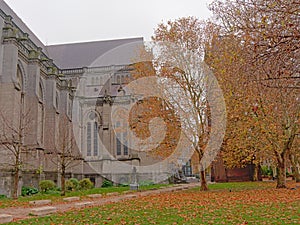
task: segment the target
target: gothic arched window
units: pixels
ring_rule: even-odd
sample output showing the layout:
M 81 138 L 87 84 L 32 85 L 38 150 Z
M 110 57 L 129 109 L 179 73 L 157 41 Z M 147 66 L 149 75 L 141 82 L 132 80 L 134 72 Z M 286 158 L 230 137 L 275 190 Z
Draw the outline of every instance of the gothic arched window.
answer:
M 98 131 L 99 125 L 99 119 L 98 115 L 94 112 L 90 112 L 88 115 L 86 127 L 86 155 L 89 156 L 98 156 L 99 154 L 99 135 Z
M 20 105 L 22 111 L 24 108 L 24 88 L 23 75 L 20 67 L 18 65 L 17 69 L 16 84 L 16 89 L 19 91 L 20 95 Z
M 119 110 L 119 111 L 115 113 L 114 118 L 116 119 L 115 126 L 115 137 L 116 143 L 115 141 L 116 147 L 116 155 L 119 156 L 127 156 L 129 155 L 129 151 L 128 144 L 129 144 L 128 139 L 128 135 L 127 128 L 128 126 L 126 122 L 126 114 L 123 110 Z
M 38 92 L 38 105 L 37 122 L 38 122 L 37 127 L 37 140 L 39 144 L 41 144 L 43 143 L 44 133 L 44 100 L 43 96 L 44 96 L 43 88 L 41 82 L 39 83 Z
M 55 107 L 58 113 L 59 110 L 59 93 L 60 92 L 56 91 L 55 100 Z

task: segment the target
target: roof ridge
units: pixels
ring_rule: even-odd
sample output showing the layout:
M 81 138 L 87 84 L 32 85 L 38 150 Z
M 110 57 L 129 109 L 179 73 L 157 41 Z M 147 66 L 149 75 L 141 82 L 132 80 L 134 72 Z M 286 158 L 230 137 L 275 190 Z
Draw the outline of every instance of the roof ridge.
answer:
M 134 37 L 132 38 L 127 38 L 111 39 L 102 40 L 86 41 L 78 42 L 68 43 L 54 44 L 46 45 L 46 47 L 62 46 L 66 45 L 70 45 L 85 44 L 92 44 L 102 42 L 114 42 L 118 41 L 135 40 L 143 40 L 143 37 Z

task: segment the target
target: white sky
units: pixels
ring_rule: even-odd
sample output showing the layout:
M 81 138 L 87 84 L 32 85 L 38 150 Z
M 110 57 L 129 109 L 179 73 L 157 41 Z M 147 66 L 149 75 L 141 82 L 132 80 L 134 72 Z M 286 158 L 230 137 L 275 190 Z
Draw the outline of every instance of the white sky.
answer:
M 44 44 L 51 44 L 77 42 L 97 40 L 113 39 L 135 37 L 144 37 L 145 41 L 149 40 L 158 23 L 165 22 L 170 19 L 174 19 L 185 16 L 194 16 L 201 19 L 207 19 L 211 14 L 206 6 L 213 0 L 153 0 L 149 1 L 141 0 L 4 0 L 40 39 Z

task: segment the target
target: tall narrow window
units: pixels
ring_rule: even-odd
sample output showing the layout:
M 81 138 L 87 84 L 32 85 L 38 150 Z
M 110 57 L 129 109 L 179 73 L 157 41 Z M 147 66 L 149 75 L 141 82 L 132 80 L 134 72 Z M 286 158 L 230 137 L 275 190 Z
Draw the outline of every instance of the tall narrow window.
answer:
M 96 113 L 97 112 L 90 112 L 87 117 L 86 136 L 86 146 L 87 150 L 86 152 L 87 156 L 98 156 L 99 154 L 99 132 L 98 134 L 99 129 L 99 125 L 101 121 L 99 117 Z
M 43 92 L 42 85 L 40 82 L 39 86 L 38 95 L 39 102 L 38 103 L 38 108 L 37 117 L 38 115 L 37 122 L 38 122 L 37 127 L 37 140 L 39 144 L 41 144 L 43 143 L 44 133 L 44 113 L 43 96 Z
M 123 125 L 125 124 L 118 121 L 117 121 L 115 125 L 116 139 L 116 155 L 119 156 L 128 156 L 129 154 L 128 142 L 128 138 L 126 130 L 126 126 Z
M 124 155 L 128 155 L 128 145 L 127 132 L 124 132 L 123 135 L 123 147 Z
M 118 156 L 122 154 L 122 152 L 121 147 L 122 147 L 120 139 L 121 139 L 121 135 L 119 134 L 118 133 L 116 137 L 116 141 L 117 147 L 116 145 L 117 149 L 117 154 Z
M 94 156 L 97 156 L 98 154 L 98 125 L 96 121 L 94 124 L 94 132 L 93 134 L 94 138 L 93 136 L 94 140 Z
M 18 65 L 17 70 L 17 78 L 16 89 L 18 92 L 20 108 L 19 115 L 19 124 L 22 128 L 23 130 L 24 123 L 23 125 L 24 116 L 25 104 L 24 93 L 24 89 L 23 76 L 20 68 Z
M 55 104 L 56 110 L 58 113 L 59 109 L 59 93 L 60 92 L 56 91 L 55 100 Z
M 72 119 L 72 112 L 73 102 L 71 97 L 69 95 L 68 100 L 68 104 L 67 113 L 70 119 L 71 117 Z
M 87 156 L 91 156 L 91 150 L 92 142 L 91 144 L 92 140 L 91 133 L 92 133 L 91 128 L 91 124 L 89 121 L 87 124 Z

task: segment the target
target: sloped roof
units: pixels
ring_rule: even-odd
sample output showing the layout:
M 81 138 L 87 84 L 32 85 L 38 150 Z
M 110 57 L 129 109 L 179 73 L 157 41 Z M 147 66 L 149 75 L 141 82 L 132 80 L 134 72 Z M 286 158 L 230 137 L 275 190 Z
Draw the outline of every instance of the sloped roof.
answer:
M 29 37 L 34 43 L 37 47 L 41 47 L 42 48 L 44 53 L 47 54 L 45 46 L 39 39 L 28 27 L 18 16 L 3 0 L 0 0 L 0 9 L 6 14 L 12 16 L 13 19 L 12 20 L 22 31 L 30 35 L 29 36 Z
M 143 38 L 130 38 L 126 39 L 108 40 L 102 41 L 98 41 L 79 43 L 66 44 L 52 45 L 46 47 L 49 55 L 54 61 L 57 66 L 62 69 L 78 68 L 87 67 L 107 66 L 112 65 L 120 65 L 131 64 L 137 57 L 139 51 L 143 44 Z
M 38 38 L 18 16 L 3 0 L 0 0 L 0 9 L 6 14 L 12 16 L 14 23 L 24 32 L 29 34 L 29 38 L 34 42 L 37 47 L 41 47 L 46 55 L 54 60 L 54 63 L 61 69 L 66 69 L 87 67 L 91 67 L 115 65 L 122 65 L 131 64 L 137 57 L 139 51 L 143 44 L 143 38 L 133 38 L 99 41 L 86 42 L 80 43 L 62 44 L 45 46 Z

